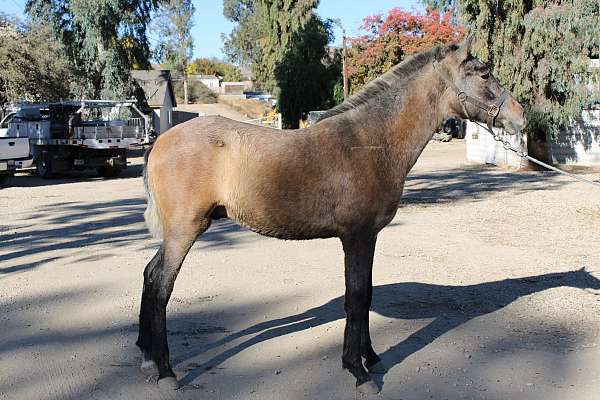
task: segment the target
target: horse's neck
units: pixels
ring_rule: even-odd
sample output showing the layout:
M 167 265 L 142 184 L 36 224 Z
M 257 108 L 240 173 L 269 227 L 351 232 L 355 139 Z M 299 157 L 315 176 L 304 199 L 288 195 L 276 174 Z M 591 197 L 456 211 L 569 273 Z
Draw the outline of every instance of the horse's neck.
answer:
M 401 102 L 397 103 L 393 98 L 393 93 L 388 94 L 389 103 L 387 107 L 378 106 L 375 113 L 367 107 L 363 110 L 364 115 L 355 114 L 355 118 L 362 120 L 368 120 L 379 119 L 373 125 L 365 129 L 370 131 L 365 134 L 377 136 L 380 143 L 385 149 L 388 155 L 389 168 L 399 185 L 403 186 L 405 177 L 413 166 L 438 127 L 446 117 L 446 110 L 441 104 L 441 95 L 437 77 L 430 74 L 422 74 L 417 77 L 404 89 L 405 93 Z M 366 126 L 362 123 L 358 126 Z

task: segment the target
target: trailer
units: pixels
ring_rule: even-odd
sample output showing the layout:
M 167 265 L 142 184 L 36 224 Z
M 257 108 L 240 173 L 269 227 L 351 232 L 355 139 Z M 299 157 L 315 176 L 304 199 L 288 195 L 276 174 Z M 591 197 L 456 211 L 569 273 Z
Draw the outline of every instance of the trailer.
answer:
M 21 104 L 8 123 L 7 136 L 28 139 L 30 147 L 30 161 L 36 167 L 38 175 L 43 178 L 51 178 L 58 173 L 75 170 L 95 169 L 101 177 L 117 177 L 127 165 L 127 151 L 130 147 L 142 145 L 150 140 L 148 127 L 149 123 L 148 118 L 141 113 L 133 101 L 82 100 L 40 104 Z

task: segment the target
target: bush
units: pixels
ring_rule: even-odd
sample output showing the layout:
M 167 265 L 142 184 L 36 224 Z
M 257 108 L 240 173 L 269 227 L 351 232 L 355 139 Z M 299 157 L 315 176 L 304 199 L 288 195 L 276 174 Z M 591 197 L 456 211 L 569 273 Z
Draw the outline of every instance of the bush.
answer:
M 189 103 L 204 104 L 210 104 L 217 103 L 218 96 L 206 86 L 198 81 L 194 81 L 190 80 L 188 83 L 188 97 Z M 178 80 L 174 82 L 174 90 L 177 102 L 180 104 L 184 104 L 184 99 L 183 80 Z

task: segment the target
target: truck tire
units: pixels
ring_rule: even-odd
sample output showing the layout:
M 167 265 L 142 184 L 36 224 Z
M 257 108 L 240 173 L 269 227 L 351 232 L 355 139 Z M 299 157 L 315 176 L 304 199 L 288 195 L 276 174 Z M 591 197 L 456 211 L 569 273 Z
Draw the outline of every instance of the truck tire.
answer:
M 12 174 L 0 174 L 0 188 L 6 187 L 7 183 L 12 176 Z
M 38 176 L 44 179 L 48 179 L 53 177 L 54 175 L 53 167 L 52 162 L 52 158 L 49 153 L 45 152 L 41 152 L 43 153 L 37 158 L 36 163 L 36 168 Z
M 119 176 L 122 171 L 122 168 L 117 166 L 103 166 L 97 168 L 97 172 L 100 177 L 107 178 L 114 178 L 118 176 Z

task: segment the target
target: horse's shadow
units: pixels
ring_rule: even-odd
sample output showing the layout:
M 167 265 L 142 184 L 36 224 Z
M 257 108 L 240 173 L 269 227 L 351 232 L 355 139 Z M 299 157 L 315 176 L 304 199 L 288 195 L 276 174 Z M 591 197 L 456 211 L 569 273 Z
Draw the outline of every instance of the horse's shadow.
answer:
M 447 332 L 477 317 L 496 311 L 517 300 L 521 297 L 556 287 L 570 287 L 584 289 L 600 289 L 600 280 L 584 269 L 573 271 L 556 273 L 463 286 L 450 286 L 410 282 L 375 286 L 374 290 L 372 311 L 389 318 L 402 319 L 433 319 L 430 323 L 417 331 L 401 342 L 393 346 L 380 355 L 384 364 L 390 369 L 412 354 L 420 350 Z M 176 357 L 175 362 L 180 363 L 210 350 L 247 336 L 253 335 L 246 340 L 223 351 L 187 373 L 181 380 L 182 385 L 189 384 L 206 371 L 220 364 L 251 346 L 273 338 L 300 331 L 345 318 L 343 296 L 334 299 L 320 306 L 296 315 L 264 322 L 231 334 L 205 347 L 199 352 Z

